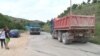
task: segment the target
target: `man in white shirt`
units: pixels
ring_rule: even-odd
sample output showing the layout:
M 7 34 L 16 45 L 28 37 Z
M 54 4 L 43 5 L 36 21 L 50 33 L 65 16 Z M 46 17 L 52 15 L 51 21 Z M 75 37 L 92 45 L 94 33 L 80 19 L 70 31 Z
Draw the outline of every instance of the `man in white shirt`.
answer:
M 0 35 L 1 47 L 2 49 L 5 45 L 6 48 L 5 37 L 6 39 L 5 32 L 4 30 L 3 30 Z

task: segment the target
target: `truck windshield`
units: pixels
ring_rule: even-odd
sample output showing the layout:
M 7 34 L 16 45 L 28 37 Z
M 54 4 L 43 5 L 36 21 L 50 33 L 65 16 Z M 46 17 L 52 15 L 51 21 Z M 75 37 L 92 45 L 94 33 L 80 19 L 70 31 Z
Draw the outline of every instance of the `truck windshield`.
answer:
M 36 31 L 40 31 L 40 28 L 32 28 L 29 30 Z

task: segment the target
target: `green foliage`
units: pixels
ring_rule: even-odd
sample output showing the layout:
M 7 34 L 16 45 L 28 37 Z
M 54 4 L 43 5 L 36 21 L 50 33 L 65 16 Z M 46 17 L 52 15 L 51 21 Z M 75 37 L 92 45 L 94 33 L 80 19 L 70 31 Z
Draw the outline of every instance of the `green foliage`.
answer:
M 64 12 L 59 15 L 58 16 L 58 17 L 62 17 L 68 14 L 70 10 L 70 7 L 68 7 L 66 11 L 65 9 Z M 76 5 L 75 4 L 75 6 L 76 6 Z
M 36 20 L 32 21 L 27 20 L 20 18 L 16 18 L 11 16 L 0 14 L 0 28 L 2 28 L 6 25 L 11 29 L 19 29 L 24 30 L 26 25 L 30 23 L 35 23 L 40 24 L 41 29 L 45 23 L 41 21 Z
M 92 3 L 97 3 L 98 0 L 93 0 Z
M 66 14 L 62 13 L 59 15 L 58 16 L 58 17 L 62 17 Z
M 82 5 L 79 5 L 78 8 L 81 9 L 82 9 Z
M 39 24 L 42 29 L 45 23 L 44 22 L 40 22 Z
M 100 22 L 96 22 L 96 26 L 95 29 L 96 27 L 95 32 L 95 37 L 90 40 L 90 42 L 98 44 L 100 44 L 100 36 L 99 38 L 100 34 Z
M 91 0 L 88 0 L 87 3 L 90 3 Z
M 100 44 L 100 40 L 99 36 L 97 36 L 93 38 L 89 41 L 96 44 Z
M 100 36 L 100 22 L 96 22 L 96 33 L 95 31 L 96 36 Z
M 9 16 L 6 16 L 0 13 L 0 28 L 4 28 L 6 25 L 11 29 L 24 29 L 24 28 L 23 24 L 19 24 L 22 22 L 16 22 L 11 20 Z M 13 19 L 14 19 L 14 18 L 13 17 Z
M 73 4 L 72 9 L 75 9 L 79 6 L 77 4 Z
M 50 21 L 47 21 L 44 25 L 42 29 L 47 32 L 50 32 Z
M 82 4 L 85 5 L 86 3 L 85 4 L 84 0 Z
M 0 13 L 0 28 L 2 28 L 6 25 L 10 25 L 11 20 L 10 22 L 10 20 L 6 18 Z

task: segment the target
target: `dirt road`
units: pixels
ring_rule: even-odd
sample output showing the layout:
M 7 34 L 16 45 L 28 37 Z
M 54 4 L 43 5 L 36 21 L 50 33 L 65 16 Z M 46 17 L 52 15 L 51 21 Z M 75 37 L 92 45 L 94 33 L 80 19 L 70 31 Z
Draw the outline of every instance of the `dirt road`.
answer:
M 0 52 L 0 56 L 100 56 L 100 45 L 93 44 L 91 43 L 83 44 L 79 43 L 75 43 L 70 45 L 65 45 L 61 43 L 56 40 L 52 39 L 50 34 L 48 33 L 42 32 L 41 35 L 29 35 L 29 33 L 23 33 L 21 38 L 16 39 L 12 39 L 9 46 L 10 46 L 10 50 L 1 49 Z

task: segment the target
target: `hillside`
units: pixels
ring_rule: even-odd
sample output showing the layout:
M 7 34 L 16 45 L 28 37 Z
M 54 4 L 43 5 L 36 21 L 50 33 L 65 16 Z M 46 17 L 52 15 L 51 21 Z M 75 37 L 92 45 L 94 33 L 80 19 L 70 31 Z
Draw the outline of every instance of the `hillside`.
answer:
M 18 22 L 17 23 L 18 19 L 15 20 L 15 18 L 10 16 L 4 15 L 0 13 L 0 28 L 2 28 L 6 25 L 11 29 L 17 28 L 18 29 L 25 29 L 24 26 L 25 23 L 21 21 L 22 22 Z
M 5 25 L 9 25 L 11 22 L 12 23 L 9 19 L 5 18 L 0 12 L 0 28 L 4 27 Z M 9 22 L 10 22 L 10 23 L 9 23 Z
M 100 34 L 100 3 L 99 2 L 97 3 L 86 3 L 78 4 L 74 4 L 72 7 L 72 13 L 76 15 L 95 15 L 96 17 L 96 25 L 95 34 L 95 38 L 94 38 L 89 41 L 100 44 L 100 36 L 99 38 Z M 59 15 L 58 16 L 58 17 L 62 17 L 66 15 L 68 15 L 69 11 L 69 8 L 67 9 L 62 13 Z
M 40 24 L 41 28 L 44 24 L 44 22 L 38 20 L 34 20 L 32 21 L 21 18 L 11 17 L 13 16 L 4 15 L 0 13 L 0 28 L 3 28 L 6 24 L 9 28 L 14 29 L 14 28 L 21 29 L 25 29 L 25 27 L 27 24 L 34 23 Z

